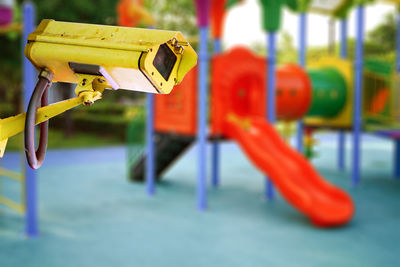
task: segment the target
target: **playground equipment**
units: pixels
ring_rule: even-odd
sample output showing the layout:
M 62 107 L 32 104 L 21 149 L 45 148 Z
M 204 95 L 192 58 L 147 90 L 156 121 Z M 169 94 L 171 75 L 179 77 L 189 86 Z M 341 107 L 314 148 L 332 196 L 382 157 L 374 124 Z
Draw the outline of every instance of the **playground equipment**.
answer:
M 13 19 L 13 11 L 14 1 L 12 0 L 1 0 L 0 3 L 0 27 L 2 27 L 10 25 Z
M 260 119 L 266 115 L 268 121 L 273 123 L 276 117 L 280 120 L 300 120 L 296 147 L 299 151 L 310 155 L 311 148 L 311 135 L 317 128 L 327 128 L 339 131 L 339 151 L 338 156 L 340 169 L 344 169 L 344 132 L 350 130 L 354 131 L 353 167 L 352 184 L 357 184 L 359 173 L 360 139 L 361 129 L 367 130 L 393 138 L 398 138 L 399 118 L 398 92 L 396 72 L 389 64 L 372 59 L 362 62 L 362 16 L 363 6 L 371 1 L 317 1 L 261 1 L 264 16 L 263 25 L 267 33 L 268 57 L 264 59 L 253 55 L 245 49 L 237 49 L 219 56 L 221 49 L 220 39 L 224 16 L 227 6 L 237 1 L 197 1 L 198 23 L 200 30 L 200 41 L 208 39 L 208 17 L 210 12 L 212 20 L 215 54 L 212 63 L 211 128 L 208 138 L 213 140 L 212 155 L 212 185 L 217 186 L 219 182 L 218 165 L 219 159 L 218 140 L 229 138 L 239 140 L 244 150 L 260 169 L 267 173 L 290 203 L 311 218 L 314 223 L 327 226 L 345 223 L 351 218 L 354 207 L 350 198 L 342 190 L 329 186 L 331 193 L 324 189 L 326 184 L 302 157 L 280 142 L 276 145 L 264 139 L 280 140 L 267 122 Z M 197 138 L 199 149 L 199 172 L 197 178 L 197 203 L 200 211 L 206 208 L 206 176 L 205 171 L 206 157 L 205 148 L 207 137 L 205 118 L 206 111 L 205 96 L 205 86 L 207 62 L 207 48 L 200 46 L 200 59 L 197 76 L 194 70 L 188 75 L 188 79 L 178 86 L 174 92 L 166 97 L 156 97 L 154 110 L 155 142 L 147 142 L 149 148 L 154 145 L 156 154 L 152 160 L 146 160 L 150 170 L 144 166 L 149 150 L 141 155 L 136 154 L 136 162 L 130 166 L 132 180 L 146 180 L 147 184 L 153 184 L 185 151 Z M 307 14 L 308 10 L 329 15 L 341 20 L 341 59 L 333 57 L 309 63 L 307 71 L 305 61 Z M 275 35 L 280 26 L 281 9 L 286 6 L 300 14 L 299 66 L 290 65 L 275 69 Z M 354 4 L 358 4 L 358 34 L 357 59 L 354 70 L 352 62 L 346 60 L 347 52 L 347 24 L 345 19 Z M 325 210 L 337 215 L 324 220 L 317 218 L 324 215 L 310 212 L 301 205 L 302 198 L 285 190 L 283 179 L 304 171 L 307 175 L 298 174 L 295 187 L 308 196 L 308 200 L 323 209 L 326 203 Z M 297 172 L 283 174 L 276 171 L 273 166 L 279 165 L 282 160 L 296 167 Z M 272 183 L 267 183 L 266 194 L 269 199 L 273 199 L 274 194 Z M 269 155 L 273 155 L 281 160 L 275 163 Z M 183 99 L 192 101 L 192 106 L 182 102 Z M 313 196 L 325 196 L 324 201 Z M 395 162 L 399 160 L 400 156 L 396 155 Z M 362 78 L 366 81 L 362 88 Z M 171 115 L 167 117 L 162 115 L 167 113 Z M 306 145 L 303 151 L 303 139 Z M 400 176 L 398 169 L 395 176 Z M 308 135 L 303 137 L 303 131 Z M 399 146 L 396 140 L 398 154 Z
M 390 138 L 395 141 L 394 174 L 395 177 L 400 177 L 399 158 L 400 141 L 394 133 L 398 132 L 398 119 L 395 114 L 399 114 L 399 105 L 395 103 L 398 98 L 398 85 L 397 80 L 400 57 L 400 46 L 397 47 L 397 69 L 391 67 L 386 64 L 368 59 L 364 65 L 363 49 L 364 29 L 364 6 L 375 1 L 359 1 L 355 3 L 351 1 L 342 1 L 341 9 L 337 12 L 332 8 L 329 13 L 341 20 L 341 58 L 347 58 L 347 22 L 346 18 L 350 9 L 353 5 L 357 5 L 357 15 L 356 26 L 357 30 L 356 41 L 356 53 L 353 84 L 354 90 L 349 101 L 352 102 L 352 109 L 350 110 L 351 122 L 350 128 L 353 134 L 352 145 L 353 145 L 352 158 L 352 184 L 356 185 L 360 182 L 361 142 L 361 136 L 363 129 L 379 136 L 385 136 Z M 339 127 L 338 152 L 338 168 L 344 170 L 345 155 L 344 151 L 345 144 L 344 129 Z M 390 87 L 392 98 L 389 103 L 384 100 L 384 93 L 373 93 L 374 90 L 381 91 L 379 83 L 384 81 Z M 384 114 L 376 114 L 377 102 L 388 103 L 386 110 L 391 112 Z M 400 24 L 398 23 L 396 36 L 398 45 L 400 43 Z M 400 2 L 396 1 L 382 1 L 399 6 Z M 367 118 L 371 116 L 371 110 L 373 114 L 375 122 Z M 317 128 L 326 126 L 327 120 L 324 125 L 321 121 Z M 372 100 L 374 102 L 372 110 L 366 106 L 370 106 Z M 391 73 L 392 77 L 388 78 L 384 73 Z M 325 6 L 329 8 L 330 4 L 326 1 Z M 371 86 L 375 88 L 366 89 L 366 86 Z M 314 121 L 310 126 L 312 127 L 316 126 Z M 362 95 L 367 94 L 367 99 Z M 377 115 L 381 118 L 376 120 Z M 371 66 L 374 70 L 371 73 Z
M 23 27 L 22 23 L 18 20 L 18 15 L 15 14 L 15 9 L 16 11 L 14 0 L 0 0 L 0 34 L 5 34 L 13 32 L 17 32 L 17 33 L 21 32 Z
M 264 90 L 266 65 L 264 58 L 256 56 L 244 48 L 238 48 L 214 57 L 212 62 L 211 127 L 211 138 L 230 139 L 238 142 L 252 161 L 265 173 L 270 175 L 270 179 L 275 183 L 289 202 L 311 218 L 314 223 L 320 226 L 334 226 L 348 221 L 352 216 L 354 208 L 351 199 L 342 191 L 324 181 L 304 158 L 290 148 L 268 122 L 263 119 L 267 103 Z M 277 118 L 285 121 L 301 119 L 308 113 L 328 117 L 336 114 L 343 108 L 347 86 L 339 71 L 332 68 L 313 69 L 307 72 L 297 65 L 288 65 L 277 69 Z M 196 71 L 191 71 L 183 83 L 178 86 L 169 97 L 156 97 L 155 107 L 156 153 L 156 173 L 159 178 L 184 152 L 195 141 L 196 127 Z M 133 165 L 131 179 L 143 181 L 145 154 Z M 335 93 L 336 95 L 331 108 L 325 109 L 327 98 Z M 324 93 L 322 97 L 312 98 L 312 94 L 320 95 Z M 313 207 L 319 207 L 312 212 Z

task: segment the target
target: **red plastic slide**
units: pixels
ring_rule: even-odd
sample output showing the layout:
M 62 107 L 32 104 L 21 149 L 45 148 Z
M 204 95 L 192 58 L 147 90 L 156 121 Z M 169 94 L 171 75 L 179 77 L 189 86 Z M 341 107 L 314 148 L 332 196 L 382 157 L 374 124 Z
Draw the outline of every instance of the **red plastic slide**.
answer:
M 324 180 L 312 166 L 304 157 L 289 146 L 279 135 L 273 127 L 262 118 L 252 118 L 243 120 L 233 119 L 226 121 L 224 129 L 225 134 L 230 138 L 236 140 L 254 164 L 270 178 L 282 195 L 286 199 L 298 210 L 308 216 L 315 225 L 322 227 L 327 227 L 338 226 L 346 223 L 352 218 L 354 211 L 354 206 L 351 198 L 347 193 Z

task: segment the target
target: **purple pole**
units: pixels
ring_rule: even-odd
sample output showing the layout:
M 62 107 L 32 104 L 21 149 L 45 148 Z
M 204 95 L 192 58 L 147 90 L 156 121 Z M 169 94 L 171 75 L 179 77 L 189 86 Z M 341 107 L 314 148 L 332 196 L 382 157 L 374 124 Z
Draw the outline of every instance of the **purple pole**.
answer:
M 363 65 L 363 51 L 364 29 L 364 7 L 360 4 L 357 9 L 357 22 L 356 29 L 357 27 L 356 47 L 355 70 L 355 83 L 354 106 L 354 111 L 353 134 L 353 159 L 352 182 L 353 185 L 358 185 L 360 181 L 360 166 L 361 156 L 360 151 L 362 128 L 362 112 L 361 108 L 362 94 L 362 87 Z
M 304 69 L 306 62 L 306 34 L 307 24 L 307 14 L 302 12 L 299 16 L 299 63 Z M 303 140 L 304 124 L 302 120 L 298 120 L 297 139 L 297 150 L 301 153 L 303 153 Z
M 276 59 L 276 32 L 268 32 L 267 35 L 268 50 L 267 63 L 267 74 L 266 72 L 267 78 L 267 112 L 266 116 L 268 120 L 272 124 L 274 124 L 276 120 L 275 107 L 275 88 L 276 84 L 275 83 L 276 75 L 275 71 Z M 274 199 L 274 188 L 272 182 L 267 177 L 266 188 L 266 195 L 267 199 L 272 200 Z
M 6 6 L 0 6 L 0 25 L 1 27 L 6 26 L 11 23 L 12 23 L 13 17 L 13 11 L 12 7 Z
M 345 136 L 345 132 L 342 130 L 339 131 L 338 140 L 338 166 L 339 170 L 344 170 L 345 168 L 345 140 L 346 142 Z M 341 23 L 341 40 L 340 55 L 342 59 L 346 59 L 347 57 L 347 20 L 342 18 Z
M 34 31 L 35 19 L 35 6 L 29 1 L 23 5 L 23 30 L 22 47 L 23 69 L 23 81 L 24 103 L 26 109 L 35 86 L 35 70 L 33 66 L 25 56 L 24 53 L 25 44 L 29 34 Z M 26 215 L 25 219 L 26 223 L 25 228 L 25 232 L 28 237 L 36 237 L 38 234 L 38 222 L 37 199 L 37 182 L 36 171 L 32 169 L 26 164 L 25 166 L 26 184 L 25 190 L 26 198 Z
M 218 141 L 214 141 L 212 145 L 212 184 L 214 187 L 218 187 L 220 183 L 219 173 L 220 157 L 220 149 Z M 221 39 L 215 39 L 214 42 L 214 54 L 216 55 L 220 54 L 222 50 Z

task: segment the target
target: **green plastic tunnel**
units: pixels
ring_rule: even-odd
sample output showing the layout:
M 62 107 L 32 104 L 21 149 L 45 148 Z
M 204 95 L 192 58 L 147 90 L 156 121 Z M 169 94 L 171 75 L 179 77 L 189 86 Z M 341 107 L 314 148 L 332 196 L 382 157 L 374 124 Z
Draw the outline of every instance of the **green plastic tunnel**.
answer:
M 346 82 L 344 78 L 339 71 L 333 68 L 323 68 L 321 69 L 312 69 L 307 71 L 312 83 L 312 103 L 307 116 L 314 116 L 318 117 L 331 118 L 339 114 L 344 107 L 347 99 L 347 87 Z

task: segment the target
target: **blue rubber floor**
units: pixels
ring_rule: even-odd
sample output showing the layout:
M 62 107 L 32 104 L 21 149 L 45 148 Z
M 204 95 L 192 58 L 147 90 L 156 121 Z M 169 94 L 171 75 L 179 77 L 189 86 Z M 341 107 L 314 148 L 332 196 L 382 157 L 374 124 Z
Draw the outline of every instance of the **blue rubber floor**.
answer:
M 334 229 L 316 229 L 300 214 L 279 197 L 274 202 L 267 202 L 264 197 L 264 176 L 257 171 L 234 144 L 223 144 L 222 149 L 221 188 L 209 188 L 209 209 L 205 212 L 196 211 L 195 204 L 196 148 L 191 149 L 167 174 L 159 185 L 155 197 L 147 197 L 143 184 L 130 184 L 126 178 L 125 151 L 123 147 L 83 150 L 49 151 L 44 167 L 39 170 L 39 185 L 40 237 L 28 240 L 23 233 L 24 223 L 23 216 L 0 206 L 0 266 L 53 266 L 119 266 L 186 266 L 190 267 L 203 266 L 381 266 L 399 266 L 400 229 L 400 182 L 392 178 L 392 164 L 393 146 L 389 141 L 365 136 L 363 146 L 363 181 L 356 189 L 350 186 L 349 162 L 351 149 L 347 150 L 347 171 L 341 172 L 336 169 L 336 135 L 322 135 L 317 149 L 318 157 L 312 161 L 318 169 L 327 179 L 349 191 L 356 202 L 356 213 L 352 222 L 345 227 Z M 1 164 L 15 169 L 18 164 L 18 155 L 12 153 L 5 156 Z M 3 181 L 2 190 L 12 197 L 19 191 L 16 183 Z

